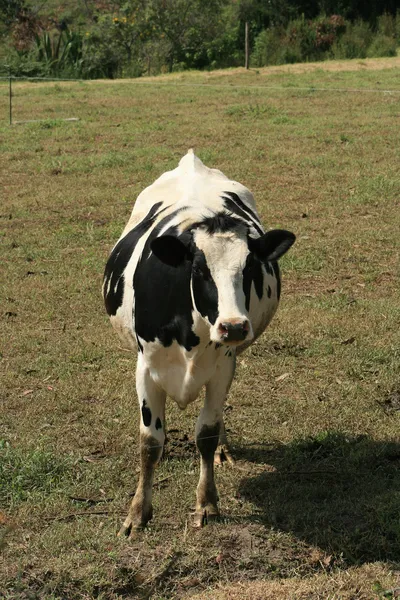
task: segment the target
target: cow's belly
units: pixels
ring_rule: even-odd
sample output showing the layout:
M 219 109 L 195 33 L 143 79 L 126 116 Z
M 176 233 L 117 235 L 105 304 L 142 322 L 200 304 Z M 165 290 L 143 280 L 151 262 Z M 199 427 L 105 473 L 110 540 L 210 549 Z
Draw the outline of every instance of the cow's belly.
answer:
M 167 348 L 156 342 L 144 343 L 144 358 L 152 378 L 166 393 L 169 397 L 176 401 L 179 407 L 183 409 L 197 398 L 202 388 L 211 378 L 215 373 L 223 348 L 216 350 L 214 344 L 207 348 L 197 348 L 195 352 L 189 353 L 176 342 Z

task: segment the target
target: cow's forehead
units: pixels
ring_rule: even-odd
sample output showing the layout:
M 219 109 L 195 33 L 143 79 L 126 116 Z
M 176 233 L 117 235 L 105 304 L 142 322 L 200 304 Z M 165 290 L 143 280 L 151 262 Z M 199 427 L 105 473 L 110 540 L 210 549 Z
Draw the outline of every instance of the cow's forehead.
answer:
M 195 230 L 193 240 L 197 248 L 203 252 L 208 264 L 209 270 L 225 268 L 223 269 L 242 268 L 249 253 L 246 228 L 241 226 L 232 230 L 210 234 L 200 228 Z

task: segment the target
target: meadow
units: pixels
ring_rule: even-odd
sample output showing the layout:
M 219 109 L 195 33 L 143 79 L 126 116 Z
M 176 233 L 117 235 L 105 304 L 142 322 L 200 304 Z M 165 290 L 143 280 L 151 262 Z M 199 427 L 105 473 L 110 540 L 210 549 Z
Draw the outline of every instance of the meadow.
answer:
M 0 596 L 6 600 L 172 599 L 223 600 L 367 600 L 400 597 L 400 302 L 399 298 L 400 192 L 400 58 L 295 67 L 178 74 L 134 81 L 18 82 L 14 84 L 14 121 L 40 120 L 8 126 L 8 85 L 0 85 L 0 179 L 3 192 L 0 208 L 1 231 Z M 222 465 L 216 473 L 222 519 L 196 532 L 189 522 L 200 468 L 193 430 L 202 399 L 182 412 L 170 401 L 167 412 L 168 444 L 156 474 L 153 521 L 134 543 L 116 537 L 138 479 L 138 412 L 134 381 L 135 357 L 122 348 L 105 315 L 101 294 L 103 269 L 109 253 L 124 227 L 138 193 L 163 172 L 173 168 L 191 146 L 206 164 L 245 184 L 254 194 L 264 227 L 282 227 L 297 233 L 296 245 L 282 260 L 282 299 L 277 315 L 265 334 L 239 359 L 236 377 L 226 406 L 225 419 L 236 467 Z

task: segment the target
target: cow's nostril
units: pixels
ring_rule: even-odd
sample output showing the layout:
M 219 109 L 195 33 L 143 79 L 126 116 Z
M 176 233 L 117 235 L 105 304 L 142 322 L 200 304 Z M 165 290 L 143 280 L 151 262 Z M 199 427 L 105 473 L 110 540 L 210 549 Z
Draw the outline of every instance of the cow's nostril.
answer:
M 235 342 L 242 341 L 246 338 L 248 333 L 250 329 L 250 325 L 248 320 L 240 322 L 221 322 L 218 326 L 218 332 L 223 340 L 226 342 Z

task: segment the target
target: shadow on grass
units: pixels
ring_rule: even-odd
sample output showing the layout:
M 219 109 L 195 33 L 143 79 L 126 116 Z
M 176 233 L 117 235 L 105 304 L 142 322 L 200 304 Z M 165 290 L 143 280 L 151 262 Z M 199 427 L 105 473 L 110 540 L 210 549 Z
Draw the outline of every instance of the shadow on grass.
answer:
M 365 436 L 352 437 L 339 433 L 322 433 L 318 437 L 300 440 L 284 446 L 249 448 L 235 447 L 236 458 L 272 466 L 256 476 L 245 478 L 240 482 L 239 494 L 257 507 L 264 525 L 294 534 L 307 543 L 319 546 L 326 552 L 343 559 L 348 565 L 381 560 L 400 561 L 400 444 L 393 442 L 376 442 Z

